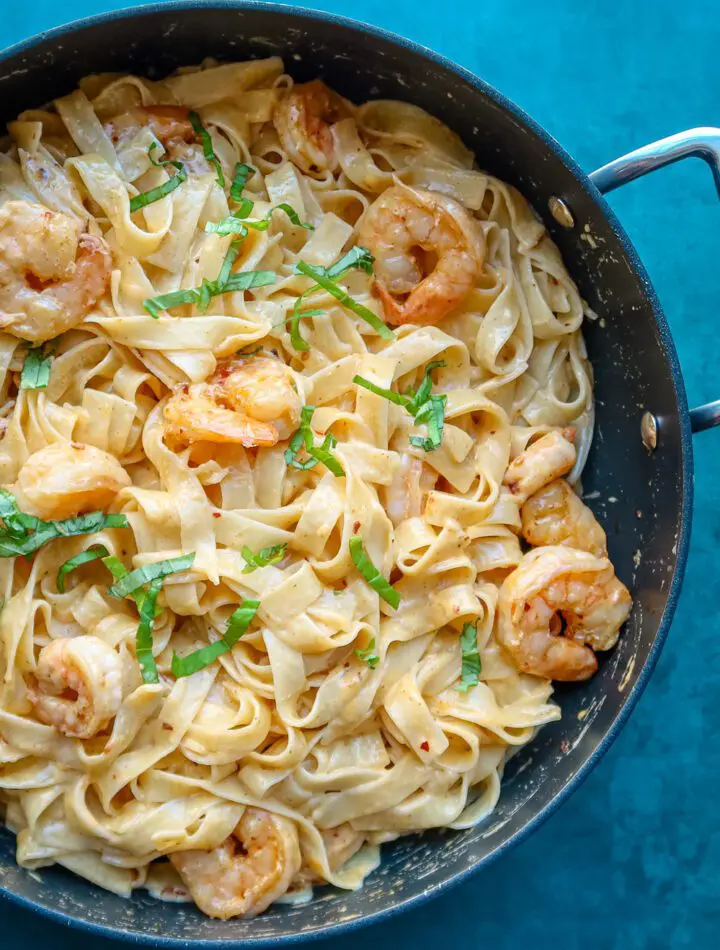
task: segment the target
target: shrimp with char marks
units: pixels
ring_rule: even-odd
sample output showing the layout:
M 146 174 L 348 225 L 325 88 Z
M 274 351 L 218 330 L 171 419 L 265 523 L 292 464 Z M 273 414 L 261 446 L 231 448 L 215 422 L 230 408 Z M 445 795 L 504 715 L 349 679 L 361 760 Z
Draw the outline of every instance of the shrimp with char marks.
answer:
M 192 897 L 200 909 L 210 917 L 224 919 L 241 916 L 247 918 L 257 915 L 285 893 L 302 865 L 298 835 L 295 825 L 288 819 L 254 807 L 248 807 L 232 835 L 212 851 L 190 850 L 170 854 L 170 860 L 188 888 Z
M 164 406 L 165 432 L 169 444 L 177 447 L 200 441 L 240 444 L 247 447 L 275 445 L 280 439 L 288 438 L 299 424 L 302 403 L 290 370 L 278 360 L 264 357 L 253 357 L 220 366 L 208 382 L 179 387 Z
M 571 428 L 552 430 L 527 446 L 509 465 L 505 473 L 503 483 L 520 503 L 526 502 L 529 497 L 553 480 L 569 473 L 575 463 L 577 455 L 574 445 L 575 431 Z
M 605 533 L 589 507 L 585 505 L 565 479 L 556 479 L 536 492 L 526 501 L 521 510 L 522 535 L 528 543 L 535 547 L 550 545 L 561 545 L 586 551 L 598 557 L 607 557 L 607 541 Z
M 480 275 L 484 258 L 484 240 L 479 225 L 461 205 L 450 198 L 433 192 L 396 185 L 385 190 L 367 210 L 360 226 L 358 243 L 368 248 L 376 259 L 374 292 L 381 298 L 386 319 L 392 325 L 416 324 L 421 325 L 436 325 L 465 299 Z
M 45 342 L 82 323 L 86 316 L 104 295 L 109 286 L 112 263 L 109 247 L 103 238 L 81 232 L 81 222 L 70 216 L 27 201 L 9 201 L 0 206 L 0 327 L 13 335 L 34 343 Z
M 330 126 L 351 115 L 351 107 L 349 103 L 318 79 L 307 83 L 295 85 L 274 109 L 273 122 L 282 146 L 293 163 L 308 173 L 325 170 L 335 171 L 339 167 Z
M 520 671 L 561 681 L 586 680 L 597 671 L 597 661 L 594 651 L 611 649 L 617 641 L 619 632 L 631 609 L 631 597 L 626 587 L 615 577 L 614 569 L 608 558 L 599 558 L 587 552 L 561 546 L 546 546 L 526 553 L 518 566 L 505 580 L 500 588 L 497 611 L 497 638 Z
M 115 651 L 102 640 L 92 635 L 83 635 L 72 638 L 59 638 L 46 645 L 40 652 L 35 676 L 37 684 L 29 688 L 28 695 L 38 718 L 66 736 L 84 739 L 93 737 L 118 713 L 122 700 L 123 669 L 121 659 Z

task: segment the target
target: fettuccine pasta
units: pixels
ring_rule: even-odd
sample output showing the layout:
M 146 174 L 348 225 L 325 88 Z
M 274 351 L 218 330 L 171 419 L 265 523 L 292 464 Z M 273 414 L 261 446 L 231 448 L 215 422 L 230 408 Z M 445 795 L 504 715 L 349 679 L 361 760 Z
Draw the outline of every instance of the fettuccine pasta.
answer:
M 574 491 L 593 434 L 593 386 L 580 326 L 589 313 L 545 228 L 515 188 L 477 169 L 473 155 L 444 124 L 415 106 L 395 101 L 348 102 L 319 81 L 296 85 L 276 57 L 241 63 L 206 62 L 155 83 L 136 76 L 91 76 L 69 95 L 12 121 L 0 165 L 0 667 L 0 804 L 25 869 L 58 864 L 121 896 L 143 887 L 162 900 L 191 900 L 212 917 L 253 916 L 277 900 L 308 901 L 317 883 L 356 889 L 378 864 L 381 843 L 429 828 L 468 829 L 493 812 L 506 759 L 561 712 L 551 699 L 553 679 L 585 679 L 597 669 L 596 651 L 612 648 L 631 605 L 628 592 L 613 574 L 602 529 Z

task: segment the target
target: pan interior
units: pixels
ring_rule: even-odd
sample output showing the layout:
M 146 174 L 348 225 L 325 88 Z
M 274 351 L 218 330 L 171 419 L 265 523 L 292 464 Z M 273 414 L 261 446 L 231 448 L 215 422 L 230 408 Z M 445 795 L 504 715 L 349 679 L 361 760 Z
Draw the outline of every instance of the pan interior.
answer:
M 103 71 L 135 71 L 155 78 L 210 55 L 226 61 L 280 54 L 299 82 L 320 76 L 349 99 L 398 98 L 418 104 L 450 126 L 476 154 L 479 166 L 515 185 L 542 215 L 584 297 L 601 318 L 586 327 L 586 337 L 596 376 L 597 432 L 584 479 L 584 490 L 608 534 L 611 558 L 636 601 L 625 635 L 592 682 L 557 690 L 564 718 L 546 728 L 509 763 L 499 807 L 486 823 L 464 833 L 430 833 L 385 846 L 382 867 L 355 894 L 322 889 L 309 906 L 276 906 L 258 919 L 227 924 L 203 918 L 193 907 L 158 903 L 142 892 L 129 903 L 57 868 L 28 873 L 15 865 L 13 836 L 0 831 L 0 889 L 49 912 L 158 943 L 168 940 L 255 941 L 296 940 L 392 910 L 428 894 L 494 856 L 556 802 L 604 747 L 609 732 L 632 704 L 655 657 L 657 644 L 669 622 L 683 565 L 690 504 L 689 454 L 685 399 L 672 344 L 633 250 L 569 162 L 549 138 L 530 125 L 511 105 L 440 61 L 379 34 L 349 27 L 342 21 L 265 4 L 240 8 L 194 5 L 179 8 L 172 5 L 119 18 L 109 17 L 11 54 L 0 66 L 2 120 L 70 91 L 82 75 Z M 652 455 L 640 444 L 640 416 L 647 406 L 661 419 L 661 448 Z M 568 231 L 557 225 L 547 211 L 550 196 L 561 196 L 573 211 L 576 225 Z

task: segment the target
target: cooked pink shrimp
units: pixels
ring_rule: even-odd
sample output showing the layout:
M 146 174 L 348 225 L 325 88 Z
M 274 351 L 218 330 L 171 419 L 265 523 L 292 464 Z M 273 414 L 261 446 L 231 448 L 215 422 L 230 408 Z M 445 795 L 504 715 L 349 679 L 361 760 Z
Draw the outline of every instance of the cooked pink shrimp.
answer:
M 521 508 L 522 534 L 526 541 L 536 547 L 546 545 L 562 545 L 586 551 L 598 557 L 607 556 L 607 541 L 605 533 L 590 508 L 585 505 L 565 479 L 556 479 L 533 494 Z
M 0 327 L 16 336 L 34 343 L 44 342 L 80 324 L 108 288 L 112 262 L 109 247 L 102 238 L 80 233 L 80 223 L 70 216 L 27 201 L 9 201 L 0 206 Z
M 497 611 L 497 639 L 510 655 L 518 669 L 524 672 L 561 681 L 585 680 L 598 670 L 594 650 L 608 650 L 615 645 L 621 628 L 629 614 L 632 601 L 627 589 L 615 576 L 614 569 L 608 558 L 598 558 L 587 552 L 560 546 L 549 546 L 536 549 L 523 556 L 519 565 L 505 580 L 500 589 Z M 566 624 L 563 632 L 561 617 Z
M 335 171 L 338 165 L 330 125 L 351 115 L 350 104 L 318 79 L 307 83 L 295 85 L 275 107 L 273 121 L 278 137 L 290 160 L 304 171 L 309 172 L 327 169 Z
M 293 878 L 300 871 L 301 859 L 298 835 L 295 825 L 288 819 L 254 807 L 248 807 L 232 835 L 212 851 L 191 850 L 170 854 L 170 860 L 182 878 L 195 902 L 204 913 L 213 918 L 226 919 L 241 916 L 246 918 L 255 916 L 287 892 Z
M 289 370 L 278 360 L 265 357 L 254 357 L 221 366 L 208 382 L 178 387 L 163 409 L 168 443 L 178 446 L 200 441 L 219 443 L 237 443 L 247 447 L 275 445 L 280 439 L 288 438 L 299 424 L 301 401 Z
M 62 519 L 97 509 L 106 509 L 121 489 L 131 484 L 131 478 L 114 456 L 94 446 L 81 443 L 57 442 L 31 454 L 19 471 L 18 478 L 13 490 L 21 509 L 30 514 L 46 519 Z
M 402 453 L 392 481 L 385 489 L 385 508 L 394 526 L 398 525 L 409 518 L 420 516 L 427 493 L 433 488 L 437 477 L 430 468 L 424 464 L 422 460 Z
M 152 105 L 129 110 L 105 122 L 105 130 L 113 143 L 118 144 L 135 135 L 140 127 L 149 125 L 157 139 L 167 148 L 180 142 L 191 143 L 195 141 L 196 136 L 189 118 L 189 109 L 182 106 L 156 106 Z
M 551 481 L 568 473 L 572 468 L 576 459 L 576 451 L 573 444 L 575 436 L 574 428 L 554 429 L 533 442 L 510 463 L 505 473 L 503 484 L 507 486 L 513 496 L 524 502 L 533 494 Z
M 41 650 L 38 660 L 35 685 L 29 689 L 28 694 L 37 715 L 44 722 L 53 726 L 64 735 L 79 738 L 91 738 L 118 713 L 122 699 L 122 662 L 118 654 L 102 640 L 94 636 L 84 635 L 72 638 L 55 639 Z
M 484 257 L 484 240 L 477 224 L 460 204 L 449 198 L 433 192 L 398 185 L 389 188 L 375 200 L 366 213 L 360 227 L 358 243 L 368 248 L 376 259 L 374 290 L 382 301 L 386 319 L 393 325 L 412 323 L 421 325 L 436 324 L 463 301 L 480 275 Z

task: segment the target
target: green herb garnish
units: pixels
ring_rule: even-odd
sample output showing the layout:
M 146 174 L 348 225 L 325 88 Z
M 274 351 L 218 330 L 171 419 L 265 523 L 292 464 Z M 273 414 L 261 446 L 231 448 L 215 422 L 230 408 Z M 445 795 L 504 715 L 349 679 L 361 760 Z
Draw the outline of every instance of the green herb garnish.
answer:
M 365 551 L 361 536 L 355 535 L 350 539 L 349 546 L 351 558 L 364 579 L 378 594 L 384 600 L 396 610 L 401 600 L 400 595 L 374 565 Z
M 153 640 L 152 636 L 153 626 L 156 615 L 157 598 L 162 585 L 162 577 L 158 576 L 152 581 L 140 608 L 140 620 L 136 635 L 136 657 L 140 666 L 142 678 L 145 683 L 154 684 L 159 682 L 157 667 L 153 655 Z
M 300 269 L 300 263 L 306 268 L 310 267 L 314 273 L 306 275 L 314 277 L 317 273 L 327 280 L 334 281 L 351 269 L 356 268 L 362 270 L 368 274 L 372 274 L 372 268 L 374 261 L 374 257 L 366 248 L 359 246 L 354 246 L 334 264 L 327 268 L 318 265 L 314 267 L 301 262 L 295 267 L 301 274 L 306 272 Z M 304 311 L 299 310 L 303 301 L 308 295 L 325 286 L 317 282 L 299 296 L 295 302 L 291 316 L 287 319 L 290 323 L 290 335 L 293 348 L 300 351 L 306 351 L 310 348 L 300 333 L 300 319 L 323 315 L 325 311 L 320 309 Z M 373 321 L 378 321 L 377 317 L 365 308 L 361 308 L 367 313 L 371 315 Z M 384 331 L 390 334 L 390 338 L 394 338 L 394 334 L 383 324 Z M 342 288 L 335 288 L 338 292 L 343 293 Z M 356 302 L 347 295 L 353 304 Z
M 221 639 L 183 657 L 173 654 L 171 669 L 176 678 L 182 678 L 193 674 L 203 669 L 212 663 L 220 656 L 229 651 L 246 632 L 251 624 L 260 605 L 260 601 L 245 599 L 241 604 L 230 616 L 226 630 Z
M 37 347 L 32 347 L 28 349 L 21 373 L 20 384 L 20 389 L 36 390 L 46 388 L 49 382 L 53 357 L 51 352 L 46 352 L 45 347 L 41 345 Z
M 444 426 L 444 416 L 447 399 L 446 395 L 431 394 L 432 381 L 431 374 L 433 369 L 445 366 L 444 361 L 439 360 L 430 362 L 425 369 L 425 375 L 416 392 L 410 389 L 404 395 L 377 385 L 359 375 L 353 376 L 353 382 L 363 388 L 404 408 L 413 416 L 416 425 L 427 424 L 428 437 L 410 436 L 410 444 L 429 452 L 441 445 Z
M 265 218 L 255 221 L 247 220 L 246 205 L 231 214 L 218 222 L 208 222 L 205 226 L 205 231 L 209 233 L 216 233 L 221 235 L 236 234 L 246 238 L 248 229 L 259 231 L 264 231 L 268 229 L 274 211 L 283 211 L 294 225 L 310 230 L 314 230 L 314 226 L 308 223 L 302 223 L 296 211 L 288 204 L 282 203 L 270 209 Z M 243 199 L 250 207 L 247 213 L 251 212 L 253 204 L 246 199 Z
M 32 554 L 48 542 L 61 537 L 71 537 L 95 533 L 106 528 L 128 527 L 127 517 L 121 514 L 106 514 L 101 510 L 57 521 L 44 521 L 21 512 L 14 497 L 8 491 L 0 490 L 0 514 L 5 526 L 0 532 L 0 557 L 26 556 Z
M 252 166 L 239 162 L 235 164 L 233 179 L 230 191 L 230 196 L 234 201 L 239 202 L 243 201 L 242 193 L 250 176 L 256 171 Z
M 206 307 L 212 297 L 226 293 L 270 285 L 276 281 L 276 275 L 273 271 L 265 270 L 240 272 L 229 276 L 221 286 L 218 281 L 204 281 L 203 285 L 199 288 L 177 291 L 147 299 L 143 302 L 143 306 L 152 317 L 158 319 L 161 313 L 175 307 L 187 304 L 193 304 Z
M 315 280 L 316 284 L 334 297 L 344 307 L 359 316 L 373 328 L 381 338 L 388 340 L 394 339 L 394 333 L 379 317 L 367 308 L 356 301 L 342 288 L 338 285 L 319 268 L 301 261 L 296 264 L 296 271 Z
M 164 168 L 171 164 L 177 169 L 177 174 L 172 176 L 162 184 L 137 195 L 130 199 L 130 212 L 133 213 L 148 205 L 157 201 L 170 194 L 181 184 L 187 180 L 188 175 L 183 164 L 179 162 L 171 161 L 158 162 L 153 159 L 152 150 L 157 147 L 157 143 L 152 143 L 148 150 L 148 156 L 153 165 Z
M 380 658 L 374 651 L 376 642 L 374 636 L 369 642 L 367 648 L 354 650 L 354 654 L 362 661 L 366 663 L 371 670 L 376 668 Z
M 69 559 L 62 564 L 57 574 L 56 584 L 58 592 L 65 593 L 65 578 L 71 572 L 82 565 L 95 560 L 109 557 L 109 553 L 106 547 L 98 544 L 90 547 L 84 551 Z
M 291 436 L 288 447 L 284 454 L 287 465 L 303 471 L 313 468 L 318 462 L 322 462 L 336 477 L 342 477 L 345 473 L 340 462 L 330 450 L 336 446 L 338 440 L 329 432 L 320 446 L 315 446 L 311 422 L 315 407 L 310 405 L 302 407 L 300 428 Z M 298 459 L 298 455 L 303 446 L 309 458 L 303 462 Z
M 259 568 L 280 562 L 284 558 L 287 547 L 287 543 L 283 543 L 272 546 L 269 546 L 262 549 L 256 554 L 246 545 L 241 548 L 241 555 L 247 563 L 242 572 L 244 574 L 252 573 Z
M 158 579 L 162 579 L 169 575 L 187 570 L 191 567 L 196 554 L 192 553 L 177 557 L 152 563 L 136 569 L 125 574 L 108 590 L 110 596 L 120 599 L 130 595 L 144 585 Z
M 477 644 L 477 624 L 467 623 L 463 627 L 460 642 L 462 655 L 461 682 L 456 686 L 456 690 L 464 693 L 478 684 L 481 670 L 481 662 Z
M 202 124 L 199 114 L 195 111 L 190 111 L 189 117 L 193 130 L 200 140 L 202 145 L 204 155 L 207 161 L 215 167 L 218 185 L 224 189 L 225 185 L 225 179 L 221 164 L 214 150 L 211 137 L 209 133 Z

